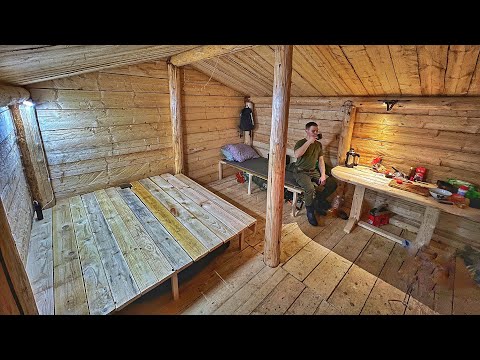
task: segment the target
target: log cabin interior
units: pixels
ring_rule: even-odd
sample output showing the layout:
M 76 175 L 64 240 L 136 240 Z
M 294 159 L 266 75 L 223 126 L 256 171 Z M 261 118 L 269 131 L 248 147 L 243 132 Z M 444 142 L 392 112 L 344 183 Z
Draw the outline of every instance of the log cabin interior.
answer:
M 480 46 L 454 45 L 176 45 L 51 45 L 0 45 L 0 281 L 0 314 L 360 314 L 480 314 L 480 211 L 478 207 L 480 160 Z M 329 200 L 344 198 L 339 207 L 317 216 L 318 226 L 309 225 L 300 192 L 290 204 L 284 198 L 286 154 L 293 158 L 295 142 L 305 137 L 305 123 L 312 121 L 318 123 L 325 162 L 339 186 Z M 247 144 L 269 163 L 263 186 L 256 186 L 254 173 L 223 165 L 221 147 L 231 144 Z M 440 203 L 428 194 L 440 181 L 467 186 L 470 197 L 451 195 Z M 254 129 L 250 132 L 239 131 L 239 114 L 248 102 L 253 109 Z M 376 227 L 368 220 L 386 203 L 388 224 Z M 347 168 L 350 147 L 358 154 L 359 165 Z M 408 181 L 410 170 L 424 176 L 418 183 Z M 372 160 L 381 157 L 382 172 L 374 172 Z M 426 196 L 410 191 L 407 186 L 428 189 Z

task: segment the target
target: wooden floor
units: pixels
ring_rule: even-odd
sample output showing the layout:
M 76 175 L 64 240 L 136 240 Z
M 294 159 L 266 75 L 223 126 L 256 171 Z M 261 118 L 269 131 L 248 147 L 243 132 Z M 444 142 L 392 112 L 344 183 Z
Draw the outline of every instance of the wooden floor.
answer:
M 277 268 L 270 268 L 263 263 L 263 242 L 265 223 L 266 193 L 255 186 L 251 196 L 247 195 L 247 184 L 239 184 L 231 176 L 206 186 L 241 209 L 257 218 L 257 233 L 246 237 L 246 242 L 240 251 L 236 246 L 215 250 L 221 252 L 204 263 L 180 283 L 181 298 L 173 302 L 167 282 L 121 310 L 118 314 L 396 314 L 480 314 L 480 287 L 472 279 L 462 259 L 455 255 L 455 250 L 443 244 L 432 241 L 428 247 L 411 254 L 400 245 L 360 227 L 356 227 L 349 235 L 344 232 L 345 221 L 331 216 L 318 217 L 321 226 L 313 227 L 308 224 L 304 208 L 296 218 L 290 216 L 290 206 L 284 206 L 281 263 Z M 413 240 L 416 234 L 387 224 L 389 231 Z
M 43 221 L 33 221 L 31 245 L 27 259 L 27 271 L 40 314 L 107 314 L 121 308 L 170 278 L 173 296 L 178 297 L 178 273 L 185 268 L 236 237 L 245 235 L 246 229 L 255 225 L 256 219 L 246 214 L 183 175 L 164 174 L 159 176 L 132 182 L 132 189 L 115 187 L 58 201 L 54 207 L 45 211 Z

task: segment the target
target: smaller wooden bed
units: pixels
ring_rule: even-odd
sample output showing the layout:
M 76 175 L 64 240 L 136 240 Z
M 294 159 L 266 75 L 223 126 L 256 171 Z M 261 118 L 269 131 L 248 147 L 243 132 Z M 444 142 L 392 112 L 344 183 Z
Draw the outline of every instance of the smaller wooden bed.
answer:
M 167 280 L 171 280 L 174 300 L 179 297 L 178 273 L 222 245 L 238 236 L 241 245 L 247 228 L 255 232 L 256 219 L 245 213 L 184 175 L 180 174 L 174 176 L 168 173 L 132 182 L 132 188 L 112 187 L 58 201 L 53 208 L 45 210 L 43 220 L 33 222 L 31 241 L 26 269 L 40 314 L 107 314 L 119 310 L 150 290 Z
M 241 162 L 231 161 L 223 159 L 219 161 L 219 179 L 223 179 L 223 165 L 229 165 L 245 172 L 249 174 L 248 189 L 248 194 L 251 194 L 252 177 L 256 176 L 265 180 L 268 180 L 268 159 L 260 157 L 260 158 L 251 159 Z M 292 216 L 296 216 L 298 212 L 296 206 L 298 194 L 303 193 L 303 189 L 299 186 L 294 178 L 293 173 L 289 171 L 285 171 L 285 182 L 284 187 L 293 193 L 292 209 L 291 212 Z

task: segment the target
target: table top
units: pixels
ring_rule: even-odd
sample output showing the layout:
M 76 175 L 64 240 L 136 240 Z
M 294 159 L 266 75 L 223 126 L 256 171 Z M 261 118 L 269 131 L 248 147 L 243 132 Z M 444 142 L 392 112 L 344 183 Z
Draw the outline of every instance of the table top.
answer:
M 370 167 L 360 165 L 353 168 L 348 168 L 344 166 L 337 166 L 332 169 L 332 175 L 338 179 L 350 183 L 363 186 L 367 188 L 387 194 L 391 196 L 403 199 L 425 206 L 430 206 L 455 215 L 465 217 L 480 222 L 480 209 L 471 208 L 469 207 L 462 209 L 454 205 L 442 204 L 438 202 L 431 196 L 427 197 L 391 187 L 387 185 L 391 180 L 390 178 L 386 178 L 383 174 L 374 172 Z M 437 187 L 433 184 L 429 185 L 425 184 L 428 187 Z

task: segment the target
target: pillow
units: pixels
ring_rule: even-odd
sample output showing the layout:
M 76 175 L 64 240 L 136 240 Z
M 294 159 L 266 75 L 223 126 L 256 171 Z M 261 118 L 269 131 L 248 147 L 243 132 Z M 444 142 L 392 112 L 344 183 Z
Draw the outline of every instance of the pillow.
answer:
M 225 148 L 225 146 L 220 149 L 220 150 L 222 154 L 225 158 L 226 160 L 230 161 L 234 161 L 234 159 L 230 151 Z
M 246 144 L 230 144 L 225 146 L 226 149 L 230 152 L 233 157 L 234 161 L 241 162 L 245 161 L 246 160 L 254 158 L 258 158 L 260 157 L 256 151 L 250 146 Z

